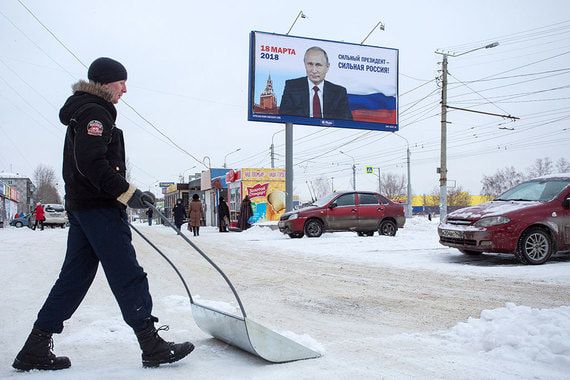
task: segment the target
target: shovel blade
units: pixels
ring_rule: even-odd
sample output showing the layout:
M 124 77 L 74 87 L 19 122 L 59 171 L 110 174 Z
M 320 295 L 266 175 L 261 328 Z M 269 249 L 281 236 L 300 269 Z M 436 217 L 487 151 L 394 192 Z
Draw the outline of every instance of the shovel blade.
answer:
M 246 351 L 267 361 L 275 363 L 280 363 L 320 357 L 320 353 L 313 350 L 280 334 L 273 331 L 262 325 L 255 322 L 248 318 L 243 318 L 205 306 L 193 303 L 192 308 L 194 320 L 201 329 L 214 337 L 231 345 Z

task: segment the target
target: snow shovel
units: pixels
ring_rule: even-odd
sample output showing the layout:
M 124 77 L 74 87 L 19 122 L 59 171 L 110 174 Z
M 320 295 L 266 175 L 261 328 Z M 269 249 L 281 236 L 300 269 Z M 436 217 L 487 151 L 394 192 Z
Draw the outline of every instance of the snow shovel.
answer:
M 157 213 L 163 221 L 171 227 L 215 269 L 224 279 L 231 290 L 239 306 L 241 316 L 231 314 L 225 311 L 217 310 L 212 307 L 200 304 L 193 299 L 184 278 L 169 258 L 136 228 L 129 222 L 130 227 L 160 254 L 173 268 L 183 283 L 191 303 L 192 313 L 195 321 L 200 329 L 218 339 L 246 351 L 267 361 L 275 363 L 280 363 L 320 357 L 321 354 L 270 329 L 248 318 L 242 303 L 232 283 L 222 270 L 199 248 L 189 239 L 169 220 L 156 208 L 151 204 L 147 202 L 147 206 Z

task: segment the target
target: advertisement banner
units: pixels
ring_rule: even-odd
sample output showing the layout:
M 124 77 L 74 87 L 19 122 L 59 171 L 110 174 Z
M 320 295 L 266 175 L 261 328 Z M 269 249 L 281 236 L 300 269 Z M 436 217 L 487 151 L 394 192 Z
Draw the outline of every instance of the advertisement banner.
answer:
M 242 197 L 249 196 L 252 202 L 253 214 L 252 223 L 271 221 L 278 221 L 280 217 L 285 211 L 285 169 L 253 168 L 243 168 L 241 171 Z
M 329 127 L 390 131 L 398 131 L 398 50 L 394 49 L 258 32 L 250 32 L 250 59 L 248 120 L 255 121 L 302 124 Z

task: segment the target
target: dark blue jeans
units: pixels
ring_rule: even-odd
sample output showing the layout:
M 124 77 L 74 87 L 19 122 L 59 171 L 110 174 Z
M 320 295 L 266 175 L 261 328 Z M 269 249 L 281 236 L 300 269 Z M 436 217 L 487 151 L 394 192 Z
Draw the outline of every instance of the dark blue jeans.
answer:
M 152 299 L 149 291 L 147 275 L 137 261 L 134 248 L 131 243 L 132 237 L 125 210 L 115 208 L 106 208 L 75 211 L 68 213 L 70 226 L 68 234 L 67 251 L 59 277 L 52 288 L 47 299 L 39 312 L 34 327 L 46 332 L 59 333 L 63 330 L 63 322 L 71 317 L 81 303 L 94 279 L 100 262 L 112 291 L 118 303 L 124 319 L 135 331 L 143 329 L 147 321 L 151 318 L 152 306 Z

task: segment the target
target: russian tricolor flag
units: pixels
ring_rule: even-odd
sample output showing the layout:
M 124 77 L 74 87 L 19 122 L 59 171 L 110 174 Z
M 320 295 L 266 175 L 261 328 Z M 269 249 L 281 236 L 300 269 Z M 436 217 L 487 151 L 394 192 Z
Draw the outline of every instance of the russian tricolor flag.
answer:
M 368 122 L 390 124 L 397 124 L 397 102 L 395 96 L 387 96 L 381 93 L 361 94 L 356 94 L 348 93 L 348 99 L 349 105 L 354 121 Z

